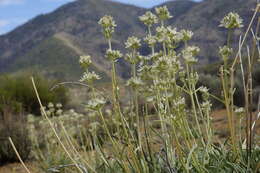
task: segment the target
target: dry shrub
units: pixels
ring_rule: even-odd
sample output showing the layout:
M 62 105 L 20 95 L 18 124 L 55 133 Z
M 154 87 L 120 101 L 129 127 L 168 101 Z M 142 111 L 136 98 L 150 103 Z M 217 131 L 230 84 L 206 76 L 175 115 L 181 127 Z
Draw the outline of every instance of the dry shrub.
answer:
M 28 136 L 28 131 L 26 125 L 26 120 L 25 116 L 21 113 L 17 114 L 14 114 L 12 110 L 13 109 L 6 105 L 2 112 L 0 112 L 0 165 L 3 164 L 15 162 L 19 161 L 7 137 L 11 137 L 22 159 L 25 160 L 29 158 L 31 147 L 31 143 Z

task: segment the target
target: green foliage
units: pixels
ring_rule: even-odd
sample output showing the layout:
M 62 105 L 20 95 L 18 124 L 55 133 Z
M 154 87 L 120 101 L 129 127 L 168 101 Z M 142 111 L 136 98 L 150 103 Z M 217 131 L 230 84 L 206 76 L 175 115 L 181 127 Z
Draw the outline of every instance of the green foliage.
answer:
M 2 112 L 4 107 L 7 103 L 11 106 L 14 111 L 19 112 L 23 110 L 27 112 L 32 113 L 39 115 L 40 113 L 40 109 L 39 104 L 36 98 L 35 92 L 33 88 L 31 80 L 29 75 L 23 75 L 21 76 L 15 76 L 17 77 L 9 76 L 0 76 L 0 96 L 1 94 L 0 101 L 0 109 Z M 54 90 L 55 91 L 50 91 L 50 88 L 54 86 L 55 82 L 56 81 L 48 80 L 40 76 L 35 76 L 35 80 L 37 83 L 38 92 L 40 93 L 43 104 L 47 105 L 47 103 L 52 102 L 56 103 L 60 102 L 65 106 L 68 100 L 67 95 L 67 91 L 64 87 L 60 87 Z

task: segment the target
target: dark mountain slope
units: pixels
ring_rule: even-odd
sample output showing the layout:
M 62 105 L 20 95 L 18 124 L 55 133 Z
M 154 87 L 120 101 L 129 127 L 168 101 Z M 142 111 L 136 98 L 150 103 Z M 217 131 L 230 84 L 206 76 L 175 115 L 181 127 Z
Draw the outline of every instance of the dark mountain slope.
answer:
M 245 27 L 235 32 L 234 42 L 238 43 L 239 36 L 246 28 L 248 25 L 254 12 L 253 10 L 256 5 L 256 0 L 204 0 L 204 1 L 195 5 L 189 10 L 185 13 L 177 18 L 171 20 L 171 23 L 179 28 L 191 29 L 194 33 L 194 37 L 192 43 L 201 47 L 201 57 L 203 61 L 207 63 L 218 60 L 218 47 L 226 43 L 227 33 L 223 28 L 218 27 L 222 18 L 229 12 L 236 12 L 243 18 Z M 237 44 L 233 45 L 237 47 Z M 172 4 L 167 4 L 170 6 Z
M 124 44 L 122 44 L 130 35 L 145 36 L 144 26 L 138 20 L 138 16 L 142 15 L 147 9 L 139 8 L 134 6 L 122 4 L 105 0 L 78 0 L 63 6 L 51 13 L 45 15 L 41 15 L 33 19 L 9 33 L 0 37 L 0 72 L 10 72 L 25 71 L 33 67 L 42 67 L 37 69 L 43 72 L 52 71 L 48 76 L 52 75 L 62 79 L 75 78 L 80 73 L 79 69 L 73 70 L 78 67 L 78 56 L 84 54 L 89 54 L 93 56 L 94 65 L 98 71 L 106 76 L 109 76 L 110 64 L 104 57 L 105 50 L 107 46 L 101 32 L 101 28 L 97 23 L 100 17 L 106 14 L 111 15 L 114 17 L 118 26 L 114 35 L 113 44 L 114 48 L 123 50 Z M 238 12 L 242 17 L 247 25 L 253 13 L 252 8 L 254 8 L 255 0 L 207 0 L 197 3 L 187 0 L 178 0 L 165 3 L 174 17 L 168 22 L 179 29 L 183 28 L 193 30 L 194 34 L 193 44 L 200 46 L 201 50 L 200 58 L 202 63 L 207 63 L 218 60 L 218 46 L 223 45 L 226 40 L 226 32 L 221 32 L 224 30 L 218 27 L 220 21 L 228 12 L 233 11 Z M 119 75 L 124 78 L 128 76 L 129 72 L 129 67 L 125 62 L 121 60 L 118 66 Z M 238 30 L 235 38 L 236 42 L 241 31 Z M 62 61 L 62 56 L 64 59 L 63 68 L 59 68 Z M 55 49 L 54 42 L 61 46 Z M 52 60 L 59 57 L 60 61 Z M 143 52 L 147 51 L 144 47 Z

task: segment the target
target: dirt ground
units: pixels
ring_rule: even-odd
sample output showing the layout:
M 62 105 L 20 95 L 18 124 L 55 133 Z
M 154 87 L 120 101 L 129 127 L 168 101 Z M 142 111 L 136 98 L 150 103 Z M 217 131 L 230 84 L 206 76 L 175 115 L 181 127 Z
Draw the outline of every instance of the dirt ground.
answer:
M 19 163 L 12 163 L 14 164 L 10 164 L 0 167 L 0 173 L 27 173 L 23 166 Z M 34 167 L 32 163 L 25 163 L 28 168 L 31 172 L 32 173 L 41 173 L 41 172 L 37 170 L 35 166 Z

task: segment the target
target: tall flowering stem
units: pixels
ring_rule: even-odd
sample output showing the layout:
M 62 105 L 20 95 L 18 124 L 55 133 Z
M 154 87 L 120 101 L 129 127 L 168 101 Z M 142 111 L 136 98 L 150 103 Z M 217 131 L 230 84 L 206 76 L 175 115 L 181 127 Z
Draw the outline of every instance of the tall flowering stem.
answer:
M 232 13 L 227 14 L 222 20 L 220 25 L 218 26 L 226 28 L 228 30 L 227 45 L 222 48 L 220 48 L 220 54 L 223 60 L 224 64 L 220 70 L 224 96 L 225 104 L 228 118 L 228 122 L 230 131 L 232 147 L 234 153 L 238 153 L 238 147 L 236 137 L 236 132 L 234 114 L 234 99 L 233 101 L 234 95 L 234 69 L 232 68 L 230 69 L 228 64 L 228 60 L 231 55 L 232 57 L 232 51 L 231 44 L 233 31 L 237 28 L 239 28 L 243 27 L 242 22 L 243 21 L 237 13 Z

